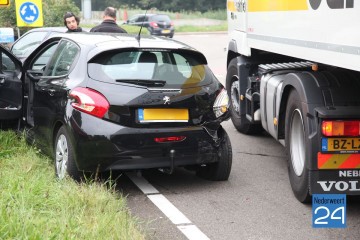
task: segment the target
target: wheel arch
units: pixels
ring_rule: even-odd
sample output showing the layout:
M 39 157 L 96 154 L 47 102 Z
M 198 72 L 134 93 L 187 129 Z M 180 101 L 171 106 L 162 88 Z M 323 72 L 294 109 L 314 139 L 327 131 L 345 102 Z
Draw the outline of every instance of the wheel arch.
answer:
M 295 72 L 286 74 L 283 84 L 281 92 L 282 92 L 279 113 L 279 119 L 278 139 L 285 139 L 286 109 L 289 95 L 291 90 L 295 90 L 299 94 L 301 102 L 302 102 L 307 116 L 315 116 L 314 108 L 317 106 L 324 106 L 324 102 L 323 91 L 320 87 L 317 76 L 310 72 Z

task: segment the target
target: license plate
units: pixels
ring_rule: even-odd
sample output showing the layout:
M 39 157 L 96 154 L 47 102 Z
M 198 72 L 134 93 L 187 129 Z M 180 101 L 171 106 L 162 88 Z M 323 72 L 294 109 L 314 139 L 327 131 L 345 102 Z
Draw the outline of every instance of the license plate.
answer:
M 360 138 L 323 138 L 322 141 L 322 151 L 333 152 L 356 152 L 360 151 Z
M 162 30 L 162 33 L 170 33 L 170 30 Z
M 138 118 L 140 123 L 153 122 L 188 122 L 189 118 L 189 116 L 188 109 L 138 109 Z

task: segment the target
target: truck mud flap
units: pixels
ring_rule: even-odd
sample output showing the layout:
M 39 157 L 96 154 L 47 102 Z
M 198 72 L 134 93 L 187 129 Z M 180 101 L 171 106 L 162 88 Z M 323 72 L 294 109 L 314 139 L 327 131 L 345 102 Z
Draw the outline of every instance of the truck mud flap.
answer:
M 360 195 L 360 169 L 356 169 L 346 170 L 340 169 L 342 170 L 332 170 L 310 171 L 310 194 L 339 194 L 356 195 Z

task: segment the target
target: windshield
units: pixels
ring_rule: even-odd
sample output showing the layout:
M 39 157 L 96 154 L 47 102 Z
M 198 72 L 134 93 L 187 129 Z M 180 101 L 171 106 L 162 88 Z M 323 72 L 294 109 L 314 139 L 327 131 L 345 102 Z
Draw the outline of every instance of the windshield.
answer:
M 40 32 L 31 32 L 25 35 L 18 40 L 12 47 L 12 51 L 14 55 L 19 56 L 28 56 L 43 40 L 48 33 L 49 32 L 42 32 L 38 31 Z
M 190 51 L 186 51 L 146 50 L 140 51 L 137 49 L 132 51 L 112 52 L 106 52 L 101 54 L 91 61 L 88 66 L 89 76 L 95 80 L 104 81 L 112 83 L 131 83 L 139 85 L 144 85 L 145 81 L 130 81 L 133 80 L 144 80 L 160 82 L 164 85 L 180 86 L 184 87 L 189 86 L 197 86 L 201 83 L 203 85 L 208 73 L 205 58 L 201 55 Z

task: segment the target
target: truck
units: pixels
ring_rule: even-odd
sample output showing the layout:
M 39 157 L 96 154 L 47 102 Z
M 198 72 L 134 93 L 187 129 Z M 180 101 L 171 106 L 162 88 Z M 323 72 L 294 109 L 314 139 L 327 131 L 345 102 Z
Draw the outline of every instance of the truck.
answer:
M 337 194 L 360 195 L 360 29 L 360 1 L 349 0 L 227 0 L 228 36 L 226 86 L 230 100 L 231 119 L 237 131 L 243 134 L 256 134 L 264 130 L 286 148 L 289 180 L 294 196 L 301 202 L 310 202 L 312 194 Z

